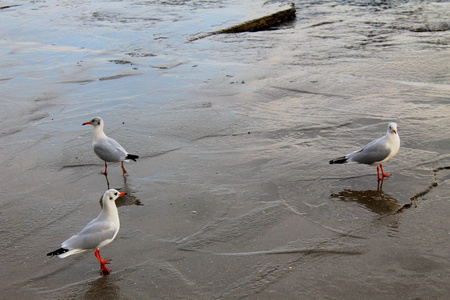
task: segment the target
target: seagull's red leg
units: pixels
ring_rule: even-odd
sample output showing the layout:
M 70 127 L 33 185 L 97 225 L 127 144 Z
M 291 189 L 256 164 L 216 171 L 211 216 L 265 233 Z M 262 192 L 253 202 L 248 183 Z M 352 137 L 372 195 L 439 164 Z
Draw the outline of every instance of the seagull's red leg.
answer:
M 103 260 L 100 255 L 99 249 L 96 249 L 95 254 L 95 255 L 100 262 L 101 265 L 99 266 L 101 267 L 100 271 L 100 275 L 105 276 L 109 275 L 110 274 L 110 270 L 105 265 L 110 263 L 110 259 L 106 260 Z
M 107 163 L 105 160 L 105 171 L 104 172 L 100 172 L 102 173 L 100 174 L 107 175 Z
M 377 165 L 377 176 L 379 181 L 382 180 L 380 181 L 386 180 L 382 177 L 380 177 L 380 167 L 381 166 Z
M 383 168 L 381 163 L 380 166 L 380 167 L 382 174 L 383 177 L 390 177 L 391 175 L 392 174 L 384 173 Z
M 127 172 L 124 167 L 123 161 L 122 160 L 121 165 L 123 171 L 123 175 L 127 174 Z

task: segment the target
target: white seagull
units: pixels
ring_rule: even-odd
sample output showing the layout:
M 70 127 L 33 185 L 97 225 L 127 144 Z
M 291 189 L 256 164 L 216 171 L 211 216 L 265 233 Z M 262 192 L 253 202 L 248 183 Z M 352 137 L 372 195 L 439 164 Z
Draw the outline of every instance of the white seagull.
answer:
M 110 274 L 110 270 L 105 266 L 110 263 L 110 259 L 104 260 L 101 258 L 99 249 L 104 246 L 112 242 L 118 233 L 120 226 L 118 211 L 115 201 L 118 197 L 126 194 L 113 189 L 109 189 L 104 194 L 102 198 L 102 210 L 96 219 L 94 219 L 90 222 L 77 234 L 68 239 L 61 244 L 61 248 L 46 254 L 49 256 L 54 256 L 56 255 L 61 258 L 86 251 L 95 249 L 95 255 L 100 262 L 101 269 L 99 273 L 103 276 L 106 276 Z
M 124 176 L 127 172 L 124 167 L 123 162 L 130 160 L 136 161 L 136 159 L 140 157 L 137 155 L 129 154 L 117 141 L 109 137 L 103 132 L 104 124 L 103 120 L 99 117 L 95 117 L 90 121 L 84 123 L 81 125 L 87 125 L 89 124 L 94 126 L 93 149 L 97 156 L 105 162 L 105 171 L 100 173 L 107 175 L 107 162 L 121 162 L 121 165 Z
M 378 139 L 371 142 L 358 151 L 355 151 L 342 157 L 339 157 L 329 161 L 330 164 L 357 163 L 377 166 L 377 172 L 378 180 L 384 180 L 384 177 L 389 177 L 391 174 L 384 173 L 382 164 L 396 155 L 400 147 L 400 139 L 397 130 L 397 124 L 393 122 L 389 123 L 386 135 Z M 380 169 L 381 171 L 381 177 L 380 174 Z

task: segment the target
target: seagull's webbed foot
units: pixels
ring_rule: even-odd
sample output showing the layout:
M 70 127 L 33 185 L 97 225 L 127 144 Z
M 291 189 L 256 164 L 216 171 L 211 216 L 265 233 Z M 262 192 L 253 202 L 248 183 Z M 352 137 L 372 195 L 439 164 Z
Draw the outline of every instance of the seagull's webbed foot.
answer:
M 110 260 L 105 260 L 103 264 L 101 262 L 101 268 L 99 272 L 100 275 L 102 276 L 106 276 L 110 275 L 110 271 L 111 272 L 107 267 L 106 264 L 110 264 L 109 263 Z
M 107 163 L 105 160 L 105 170 L 99 173 L 100 174 L 105 175 L 105 177 L 108 173 L 107 172 Z
M 383 181 L 386 179 L 383 177 L 388 177 L 390 176 L 390 174 L 385 174 L 388 175 L 389 175 L 389 176 L 383 176 L 385 175 L 384 172 L 382 170 L 381 164 L 379 165 L 377 165 L 377 173 L 378 181 Z M 380 174 L 380 170 L 381 172 L 381 177 Z
M 382 166 L 380 163 L 380 168 L 382 176 L 385 177 L 389 177 L 393 174 L 386 173 L 385 174 Z
M 99 249 L 96 249 L 95 254 L 96 258 L 99 260 L 100 264 L 100 269 L 99 273 L 101 276 L 105 276 L 110 275 L 110 271 L 107 267 L 106 264 L 109 264 L 111 260 L 112 259 L 103 260 L 100 255 Z

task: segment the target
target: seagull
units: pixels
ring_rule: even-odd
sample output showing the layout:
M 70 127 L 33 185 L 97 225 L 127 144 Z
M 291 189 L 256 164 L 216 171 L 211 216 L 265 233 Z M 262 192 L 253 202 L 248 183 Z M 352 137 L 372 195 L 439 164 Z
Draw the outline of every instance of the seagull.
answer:
M 371 142 L 359 150 L 346 155 L 346 156 L 336 158 L 329 161 L 329 164 L 357 163 L 377 166 L 377 172 L 378 180 L 385 180 L 385 177 L 391 176 L 391 174 L 384 173 L 382 164 L 396 155 L 400 147 L 400 139 L 397 130 L 397 124 L 393 122 L 389 123 L 386 135 L 378 139 Z M 379 175 L 381 170 L 381 176 Z
M 118 233 L 120 226 L 118 211 L 115 201 L 118 197 L 125 195 L 125 192 L 119 192 L 114 189 L 109 189 L 104 194 L 102 198 L 102 210 L 96 219 L 94 219 L 90 222 L 77 234 L 68 239 L 61 244 L 61 248 L 51 252 L 47 253 L 47 255 L 52 257 L 56 255 L 61 258 L 86 251 L 95 249 L 95 256 L 100 262 L 100 273 L 102 276 L 106 276 L 110 274 L 110 270 L 105 266 L 110 263 L 110 259 L 104 260 L 101 258 L 99 249 L 104 246 L 112 242 Z
M 93 149 L 97 156 L 105 162 L 105 171 L 100 173 L 106 175 L 107 175 L 107 162 L 121 162 L 121 166 L 123 171 L 123 175 L 127 174 L 122 161 L 135 160 L 140 157 L 137 155 L 129 154 L 117 141 L 109 137 L 103 132 L 104 124 L 103 120 L 99 117 L 95 117 L 90 121 L 84 123 L 81 125 L 87 125 L 89 124 L 94 126 Z

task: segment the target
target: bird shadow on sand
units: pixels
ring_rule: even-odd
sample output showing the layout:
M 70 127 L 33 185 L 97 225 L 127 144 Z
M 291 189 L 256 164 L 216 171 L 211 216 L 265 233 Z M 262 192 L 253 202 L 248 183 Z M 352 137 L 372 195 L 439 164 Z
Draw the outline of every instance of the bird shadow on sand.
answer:
M 128 185 L 127 180 L 127 176 L 123 175 L 123 186 L 121 187 L 116 187 L 115 189 L 121 192 L 125 192 L 126 194 L 118 199 L 117 198 L 116 203 L 117 207 L 132 205 L 142 206 L 143 205 L 140 199 L 135 196 L 134 193 L 133 189 Z M 105 178 L 107 186 L 107 189 L 111 189 L 110 184 L 107 174 L 103 174 Z M 101 206 L 102 201 L 102 197 L 101 196 L 99 202 Z

